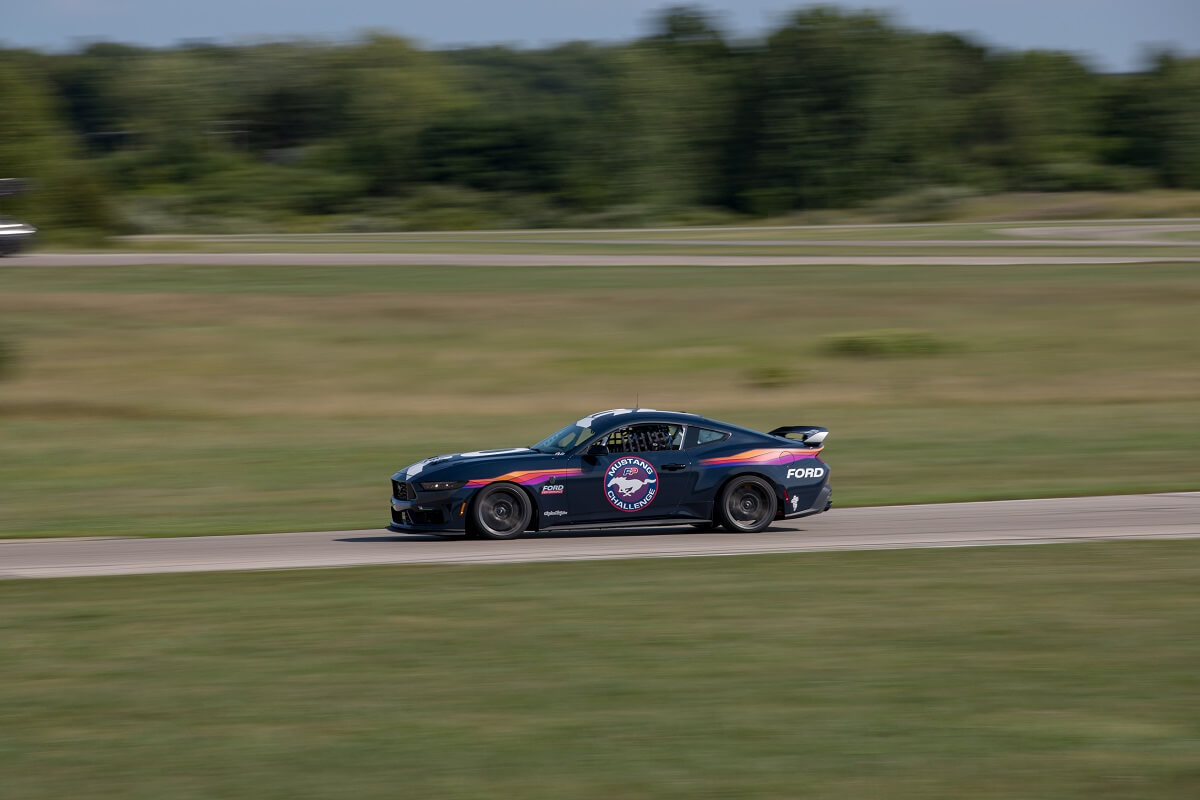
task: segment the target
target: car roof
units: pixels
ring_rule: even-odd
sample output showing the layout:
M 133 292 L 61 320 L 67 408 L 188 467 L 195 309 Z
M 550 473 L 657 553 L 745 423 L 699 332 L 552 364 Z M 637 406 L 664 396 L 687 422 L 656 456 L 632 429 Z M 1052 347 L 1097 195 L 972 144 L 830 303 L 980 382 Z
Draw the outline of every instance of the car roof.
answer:
M 586 427 L 593 427 L 598 433 L 626 425 L 647 422 L 660 422 L 709 426 L 723 429 L 733 432 L 742 432 L 762 436 L 762 433 L 731 424 L 710 419 L 693 413 L 640 408 L 636 409 L 612 409 L 593 413 L 579 420 L 577 424 Z
M 647 408 L 618 408 L 591 413 L 580 419 L 577 424 L 587 427 L 618 420 L 622 422 L 670 420 L 684 422 L 702 419 L 696 415 L 684 412 L 665 411 Z

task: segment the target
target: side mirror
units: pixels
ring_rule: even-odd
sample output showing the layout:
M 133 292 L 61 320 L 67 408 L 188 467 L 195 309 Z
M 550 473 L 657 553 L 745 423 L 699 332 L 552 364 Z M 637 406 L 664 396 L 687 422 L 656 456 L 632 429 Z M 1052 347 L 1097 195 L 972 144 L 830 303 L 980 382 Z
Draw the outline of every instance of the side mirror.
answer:
M 597 456 L 608 455 L 610 451 L 608 447 L 604 444 L 597 443 L 590 445 L 585 454 L 585 455 L 593 457 Z

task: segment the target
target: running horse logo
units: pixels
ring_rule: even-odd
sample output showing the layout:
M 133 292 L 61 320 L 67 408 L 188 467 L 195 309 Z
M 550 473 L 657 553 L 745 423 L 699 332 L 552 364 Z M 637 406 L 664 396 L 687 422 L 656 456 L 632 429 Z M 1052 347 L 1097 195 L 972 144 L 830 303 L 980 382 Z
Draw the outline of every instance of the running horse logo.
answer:
M 630 466 L 620 470 L 624 474 L 611 478 L 606 486 L 611 487 L 616 486 L 621 496 L 626 497 L 630 497 L 648 483 L 653 482 L 636 476 L 642 472 L 638 467 Z
M 643 459 L 635 457 L 618 458 L 608 469 L 605 478 L 605 494 L 610 504 L 621 511 L 630 512 L 638 511 L 649 505 L 657 494 L 657 474 L 653 466 Z

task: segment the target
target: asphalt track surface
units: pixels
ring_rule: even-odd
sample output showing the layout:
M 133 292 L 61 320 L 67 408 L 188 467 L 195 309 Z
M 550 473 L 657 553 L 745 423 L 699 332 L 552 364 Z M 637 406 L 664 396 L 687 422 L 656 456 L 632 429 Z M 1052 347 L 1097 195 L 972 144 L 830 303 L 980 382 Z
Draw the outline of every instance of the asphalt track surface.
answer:
M 735 555 L 801 552 L 1022 545 L 1089 541 L 1200 538 L 1200 492 L 838 509 L 825 514 L 777 524 L 761 534 L 698 533 L 690 528 L 655 528 L 537 533 L 515 541 L 444 540 L 424 535 L 399 535 L 377 530 L 154 539 L 57 539 L 0 541 L 0 578 L 33 578 L 417 564 L 484 564 Z
M 27 267 L 206 266 L 479 266 L 483 267 L 524 266 L 566 267 L 683 266 L 744 267 L 843 265 L 857 266 L 1040 266 L 1136 264 L 1170 262 L 1195 263 L 1196 257 L 1130 256 L 1034 256 L 1012 255 L 969 256 L 805 255 L 751 256 L 657 255 L 579 255 L 456 253 L 308 253 L 96 253 L 70 254 L 36 253 L 6 258 L 0 266 Z

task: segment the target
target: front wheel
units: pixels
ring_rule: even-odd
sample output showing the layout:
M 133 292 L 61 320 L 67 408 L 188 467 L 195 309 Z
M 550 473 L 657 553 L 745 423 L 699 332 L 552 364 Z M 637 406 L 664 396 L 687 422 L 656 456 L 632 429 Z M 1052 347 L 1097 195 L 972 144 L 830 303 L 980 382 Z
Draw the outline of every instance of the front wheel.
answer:
M 513 484 L 505 483 L 495 483 L 487 486 L 480 490 L 472 504 L 469 529 L 472 534 L 491 539 L 514 539 L 522 535 L 529 526 L 532 515 L 532 507 L 529 498 L 521 488 Z
M 716 520 L 732 532 L 756 533 L 766 529 L 776 517 L 778 503 L 774 489 L 762 479 L 756 476 L 747 475 L 737 477 L 728 483 L 721 493 L 717 506 Z

